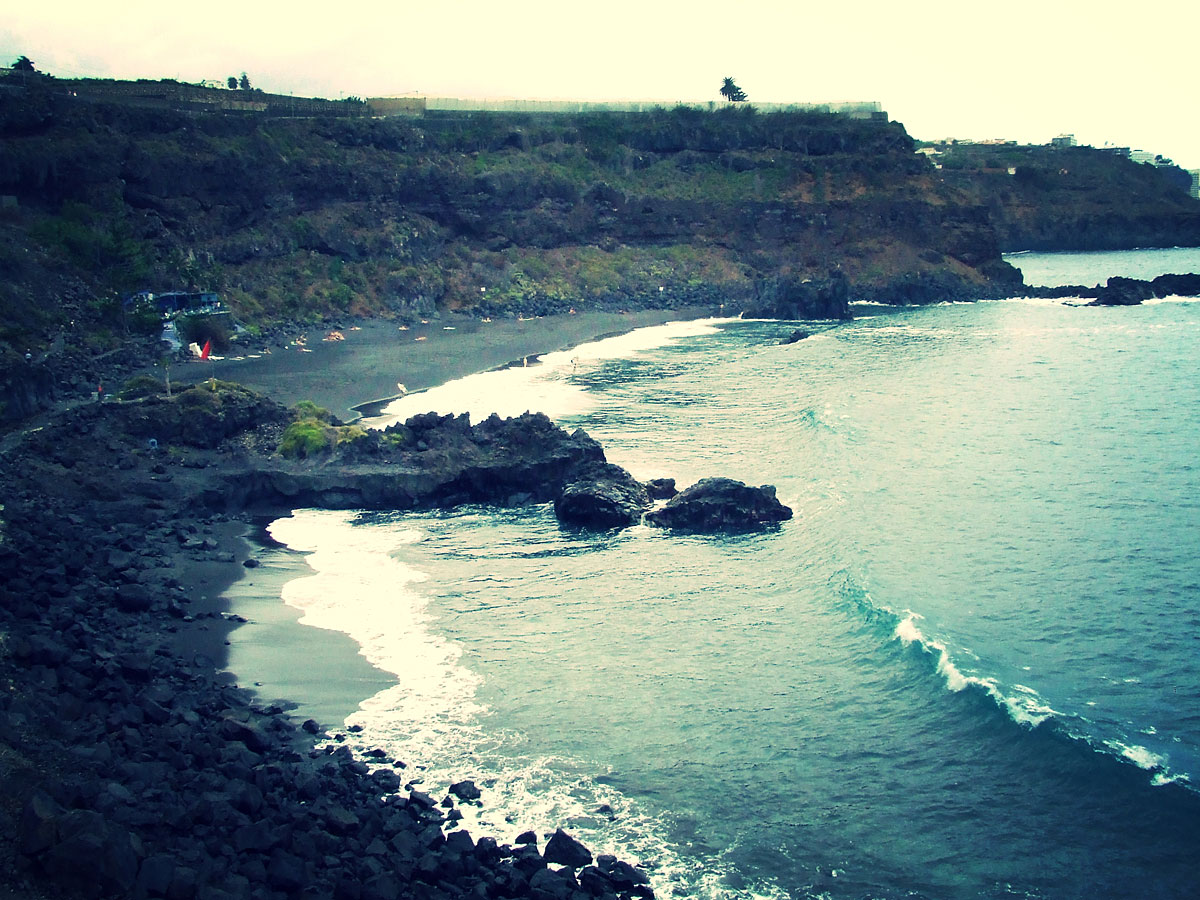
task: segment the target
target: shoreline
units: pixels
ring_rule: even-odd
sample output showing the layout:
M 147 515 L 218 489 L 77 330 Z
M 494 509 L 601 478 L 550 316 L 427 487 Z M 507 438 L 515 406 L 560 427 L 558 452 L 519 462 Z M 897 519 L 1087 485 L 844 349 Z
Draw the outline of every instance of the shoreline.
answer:
M 160 447 L 137 430 L 137 405 L 92 403 L 62 409 L 0 454 L 0 466 L 8 475 L 0 510 L 0 674 L 10 689 L 0 694 L 0 779 L 14 788 L 0 804 L 0 887 L 31 898 L 47 887 L 123 896 L 241 896 L 263 900 L 338 893 L 338 885 L 359 885 L 363 896 L 385 900 L 428 893 L 526 898 L 581 892 L 626 898 L 653 898 L 648 877 L 634 866 L 603 854 L 597 857 L 560 829 L 509 844 L 463 831 L 457 804 L 480 802 L 480 790 L 471 782 L 424 788 L 418 760 L 393 759 L 356 738 L 357 726 L 333 729 L 293 712 L 303 687 L 280 690 L 252 671 L 229 668 L 230 634 L 266 633 L 231 605 L 238 585 L 257 590 L 282 619 L 266 643 L 282 653 L 282 671 L 340 675 L 331 692 L 354 709 L 373 692 L 348 674 L 356 664 L 374 672 L 349 636 L 301 625 L 296 611 L 281 601 L 280 586 L 298 574 L 293 564 L 273 572 L 262 563 L 273 551 L 261 541 L 262 516 L 248 508 L 223 514 L 193 500 L 235 462 L 202 443 Z M 705 309 L 623 317 L 587 316 L 485 344 L 506 361 L 584 343 L 603 335 L 708 313 Z M 275 378 L 289 378 L 294 396 L 315 384 L 337 400 L 360 401 L 365 379 L 321 384 L 330 373 L 315 354 L 298 354 L 290 371 L 275 369 Z M 432 346 L 426 371 L 450 378 L 490 369 L 477 343 L 449 334 Z M 342 361 L 339 372 L 368 371 L 393 342 L 378 351 Z M 303 644 L 324 644 L 332 661 L 314 665 Z M 386 860 L 375 853 L 384 840 Z
M 500 369 L 547 354 L 642 328 L 709 315 L 713 309 L 700 307 L 681 310 L 650 310 L 633 313 L 589 313 L 524 320 L 506 320 L 450 330 L 436 322 L 403 332 L 387 322 L 344 334 L 345 341 L 325 343 L 309 354 L 294 348 L 253 359 L 218 361 L 213 374 L 270 393 L 270 384 L 286 377 L 293 403 L 305 398 L 331 409 L 350 410 L 356 418 L 370 418 L 403 394 L 359 402 L 352 393 L 360 386 L 380 383 L 379 365 L 406 352 L 412 394 L 470 375 Z M 304 552 L 273 546 L 265 531 L 268 522 L 260 520 L 256 528 L 248 525 L 238 544 L 222 545 L 220 550 L 258 561 L 256 568 L 237 567 L 217 601 L 227 624 L 219 633 L 221 655 L 213 657 L 233 681 L 253 691 L 263 703 L 281 699 L 331 731 L 345 731 L 345 720 L 379 690 L 395 683 L 395 677 L 368 662 L 350 636 L 301 623 L 302 613 L 285 603 L 280 591 L 291 580 L 308 576 Z M 323 658 L 329 666 L 319 683 L 306 674 L 313 657 Z M 330 368 L 350 378 L 338 385 L 329 379 Z M 243 672 L 234 658 L 234 644 L 239 648 L 238 658 L 249 663 Z M 503 362 L 482 367 L 503 355 Z
M 383 320 L 371 320 L 338 332 L 342 339 L 328 340 L 331 329 L 300 331 L 284 349 L 254 348 L 253 339 L 240 339 L 246 354 L 186 366 L 178 375 L 199 380 L 210 377 L 241 383 L 288 406 L 307 400 L 327 409 L 344 422 L 363 417 L 362 408 L 382 407 L 402 395 L 417 393 L 470 375 L 502 368 L 526 358 L 562 350 L 608 336 L 674 321 L 691 320 L 716 314 L 716 308 L 707 305 L 672 309 L 651 309 L 614 313 L 593 311 L 536 318 L 487 320 L 452 314 L 410 327 Z

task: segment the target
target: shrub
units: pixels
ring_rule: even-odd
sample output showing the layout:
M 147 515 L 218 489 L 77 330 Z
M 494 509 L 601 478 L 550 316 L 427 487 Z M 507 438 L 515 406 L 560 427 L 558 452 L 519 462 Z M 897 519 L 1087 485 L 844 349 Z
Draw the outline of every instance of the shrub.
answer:
M 218 396 L 207 383 L 202 386 L 198 385 L 191 386 L 179 394 L 177 401 L 181 407 L 194 410 L 209 409 L 216 409 L 220 402 Z
M 284 432 L 279 447 L 279 454 L 290 459 L 303 459 L 326 452 L 332 447 L 335 441 L 335 429 L 314 419 L 304 419 L 291 423 Z
M 356 441 L 366 437 L 368 432 L 360 426 L 354 425 L 350 425 L 335 428 L 335 441 L 339 445 Z
M 333 422 L 333 414 L 327 409 L 319 406 L 309 400 L 301 400 L 291 410 L 295 421 L 311 420 L 327 424 Z
M 153 376 L 143 374 L 134 376 L 126 381 L 119 393 L 121 398 L 127 400 L 138 399 L 150 396 L 154 396 L 165 393 L 165 382 Z

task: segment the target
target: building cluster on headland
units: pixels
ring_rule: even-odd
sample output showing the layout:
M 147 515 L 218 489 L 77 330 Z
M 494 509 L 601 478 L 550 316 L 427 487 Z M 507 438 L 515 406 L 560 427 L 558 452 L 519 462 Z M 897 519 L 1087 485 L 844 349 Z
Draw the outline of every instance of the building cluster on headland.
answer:
M 1045 146 L 1062 150 L 1078 147 L 1092 149 L 1134 162 L 1160 168 L 1168 168 L 1176 166 L 1173 160 L 1159 153 L 1125 146 L 1106 145 L 1096 148 L 1079 144 L 1073 134 L 1063 133 L 1054 137 Z M 926 157 L 938 169 L 943 169 L 943 159 L 956 148 L 967 147 L 978 149 L 997 148 L 1017 148 L 1025 146 L 1014 140 L 999 138 L 975 140 L 956 138 L 947 138 L 923 143 L 917 148 L 917 152 Z M 1189 194 L 1194 198 L 1200 198 L 1200 169 L 1186 170 L 1190 180 Z M 1003 167 L 1009 175 L 1014 175 L 1018 167 L 1010 165 Z

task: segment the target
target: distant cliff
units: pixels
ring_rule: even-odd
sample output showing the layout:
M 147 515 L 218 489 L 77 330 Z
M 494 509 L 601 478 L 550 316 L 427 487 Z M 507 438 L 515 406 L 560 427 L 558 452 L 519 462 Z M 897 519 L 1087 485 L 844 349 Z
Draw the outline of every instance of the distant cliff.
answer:
M 1171 246 L 1200 246 L 1200 202 L 1188 195 L 1190 176 L 1178 167 L 1136 163 L 1114 151 L 1080 147 L 954 144 L 938 156 L 942 181 L 960 190 L 970 201 L 985 206 L 1003 251 L 1032 250 L 1089 251 Z
M 1 297 L 10 316 L 0 341 L 45 341 L 68 320 L 95 320 L 110 330 L 130 327 L 118 298 L 140 289 L 201 288 L 220 292 L 242 320 L 253 325 L 352 314 L 415 317 L 451 308 L 495 315 L 713 302 L 739 308 L 779 283 L 844 277 L 850 298 L 910 302 L 1004 294 L 1020 286 L 1020 275 L 1000 259 L 1001 251 L 1026 247 L 1075 248 L 1086 234 L 1103 246 L 1200 242 L 1200 203 L 1128 161 L 1071 151 L 1070 164 L 1033 158 L 1009 176 L 967 165 L 935 169 L 899 124 L 811 112 L 756 113 L 750 106 L 704 111 L 684 107 L 639 113 L 431 113 L 420 119 L 288 118 L 144 108 L 72 97 L 47 82 L 0 86 L 0 235 Z

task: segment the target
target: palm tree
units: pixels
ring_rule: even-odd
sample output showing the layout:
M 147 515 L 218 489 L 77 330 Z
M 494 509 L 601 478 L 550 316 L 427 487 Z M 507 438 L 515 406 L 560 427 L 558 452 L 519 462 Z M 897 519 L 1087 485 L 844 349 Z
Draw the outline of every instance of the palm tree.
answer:
M 732 77 L 724 77 L 722 86 L 719 91 L 721 95 L 731 102 L 741 102 L 746 100 L 747 96 L 743 90 L 737 86 Z

